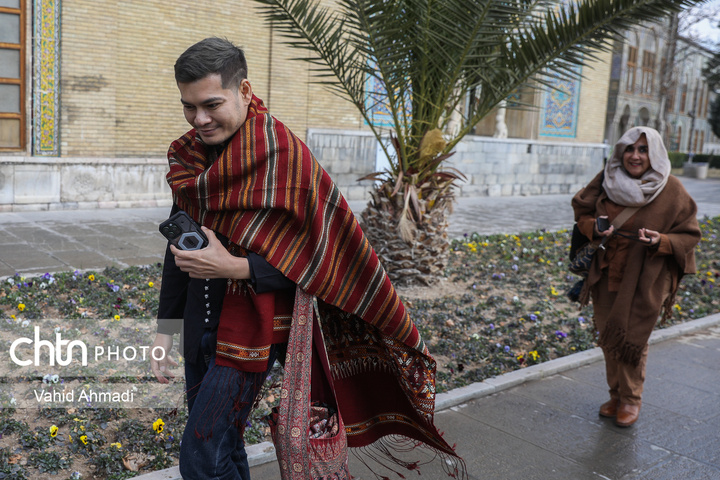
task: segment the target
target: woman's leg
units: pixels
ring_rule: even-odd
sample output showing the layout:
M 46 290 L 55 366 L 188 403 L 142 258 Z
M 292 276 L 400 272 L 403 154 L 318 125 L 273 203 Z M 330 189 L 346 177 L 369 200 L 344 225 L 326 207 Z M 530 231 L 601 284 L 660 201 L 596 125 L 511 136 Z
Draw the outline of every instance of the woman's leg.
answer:
M 604 275 L 592 291 L 592 296 L 595 328 L 602 333 L 606 327 L 608 317 L 617 294 L 614 292 L 608 292 L 608 286 L 607 276 Z M 604 404 L 600 414 L 603 416 L 614 416 L 618 401 L 620 398 L 620 387 L 619 362 L 603 347 L 606 370 L 606 379 L 609 389 L 609 393 L 611 398 L 610 405 Z

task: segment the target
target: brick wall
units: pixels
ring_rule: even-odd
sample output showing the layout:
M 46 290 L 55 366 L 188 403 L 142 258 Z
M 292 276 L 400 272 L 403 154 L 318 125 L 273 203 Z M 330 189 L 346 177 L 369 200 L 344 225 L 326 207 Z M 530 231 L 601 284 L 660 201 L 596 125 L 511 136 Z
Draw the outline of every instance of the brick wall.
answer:
M 310 76 L 307 64 L 290 60 L 302 53 L 283 44 L 276 32 L 272 36 L 254 1 L 246 0 L 221 0 L 201 3 L 185 0 L 170 2 L 138 0 L 119 2 L 104 0 L 63 0 L 62 5 L 61 82 L 61 155 L 89 157 L 164 156 L 170 142 L 190 129 L 183 117 L 173 73 L 174 61 L 188 46 L 208 36 L 226 37 L 244 49 L 248 58 L 249 78 L 256 94 L 267 102 L 273 114 L 303 139 L 309 124 L 315 127 L 356 128 L 363 126 L 352 104 L 329 93 L 321 86 L 309 83 Z
M 583 76 L 580 95 L 576 140 L 580 142 L 596 142 L 601 143 L 605 140 L 604 136 L 608 96 L 608 90 L 612 52 L 602 52 L 597 54 L 598 61 L 589 62 L 583 68 Z

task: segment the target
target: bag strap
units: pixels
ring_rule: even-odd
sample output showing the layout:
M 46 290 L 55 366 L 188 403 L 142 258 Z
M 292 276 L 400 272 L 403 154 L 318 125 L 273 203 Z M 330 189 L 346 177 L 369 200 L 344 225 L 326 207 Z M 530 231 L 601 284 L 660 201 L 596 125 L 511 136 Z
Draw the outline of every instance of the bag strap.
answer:
M 639 207 L 627 207 L 621 211 L 618 215 L 611 223 L 615 230 L 619 229 L 631 216 L 641 208 Z
M 617 231 L 632 215 L 638 211 L 642 207 L 626 207 L 619 213 L 611 223 L 614 228 L 614 231 Z M 609 235 L 602 238 L 599 247 L 604 249 L 604 243 L 613 235 Z

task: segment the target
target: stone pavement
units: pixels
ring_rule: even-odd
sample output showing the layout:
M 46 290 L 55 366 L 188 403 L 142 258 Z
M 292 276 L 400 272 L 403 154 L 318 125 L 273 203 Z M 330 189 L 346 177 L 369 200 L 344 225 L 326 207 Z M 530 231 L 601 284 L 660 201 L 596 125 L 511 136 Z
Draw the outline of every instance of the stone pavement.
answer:
M 601 351 L 595 349 L 537 365 L 438 395 L 436 423 L 467 463 L 470 479 L 576 480 L 593 479 L 630 480 L 720 479 L 720 370 L 717 366 L 720 355 L 720 313 L 653 333 L 642 414 L 636 426 L 624 430 L 597 416 L 597 407 L 607 399 Z M 141 209 L 87 210 L 0 213 L 0 277 L 17 273 L 41 273 L 72 269 L 99 269 L 111 265 L 123 266 L 161 261 L 165 243 L 156 226 L 167 217 L 170 207 Z M 475 231 L 486 234 L 569 228 L 573 222 L 569 195 L 461 198 L 451 219 L 450 234 L 455 238 Z M 684 184 L 699 205 L 699 216 L 720 216 L 720 181 L 682 178 Z M 253 480 L 275 480 L 280 478 L 270 443 L 249 447 Z M 351 471 L 357 480 L 375 479 L 351 453 Z M 139 477 L 144 480 L 179 479 L 177 467 Z M 423 469 L 423 479 L 446 479 L 436 461 Z M 352 203 L 351 207 L 359 212 L 363 203 Z
M 469 478 L 475 480 L 720 480 L 720 370 L 716 367 L 720 353 L 720 313 L 706 318 L 656 331 L 652 335 L 641 417 L 631 428 L 616 427 L 611 420 L 598 417 L 598 408 L 608 397 L 601 352 L 598 348 L 519 370 L 437 396 L 435 422 L 466 462 Z M 272 444 L 248 446 L 252 480 L 281 480 Z M 438 459 L 420 469 L 423 477 L 416 477 L 414 472 L 403 471 L 404 478 L 446 479 Z M 355 480 L 374 480 L 378 479 L 350 451 L 350 470 Z M 137 477 L 142 480 L 176 480 L 181 477 L 175 467 Z M 379 471 L 392 479 L 401 478 L 386 471 Z
M 142 265 L 162 260 L 165 244 L 164 238 L 158 232 L 157 225 L 168 217 L 169 205 L 165 207 L 117 209 L 35 211 L 21 212 L 0 212 L 0 278 L 18 273 L 27 274 L 79 269 L 83 270 L 117 266 Z M 570 203 L 571 195 L 541 195 L 518 197 L 460 197 L 450 220 L 449 233 L 452 238 L 462 237 L 466 233 L 478 232 L 483 234 L 524 232 L 544 228 L 551 230 L 570 228 L 574 222 Z M 698 204 L 699 216 L 720 216 L 720 179 L 699 180 L 681 177 L 684 184 Z M 351 202 L 350 206 L 358 214 L 364 207 L 364 202 Z

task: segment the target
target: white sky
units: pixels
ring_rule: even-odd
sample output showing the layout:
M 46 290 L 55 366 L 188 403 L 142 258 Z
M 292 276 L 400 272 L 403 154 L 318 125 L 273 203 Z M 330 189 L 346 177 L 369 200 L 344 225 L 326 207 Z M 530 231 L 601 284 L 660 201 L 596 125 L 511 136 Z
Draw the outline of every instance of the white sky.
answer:
M 720 44 L 720 29 L 718 25 L 720 22 L 720 0 L 710 0 L 692 8 L 685 17 L 689 25 L 686 36 L 688 36 L 714 51 L 718 51 Z M 683 30 L 681 25 L 681 31 Z

